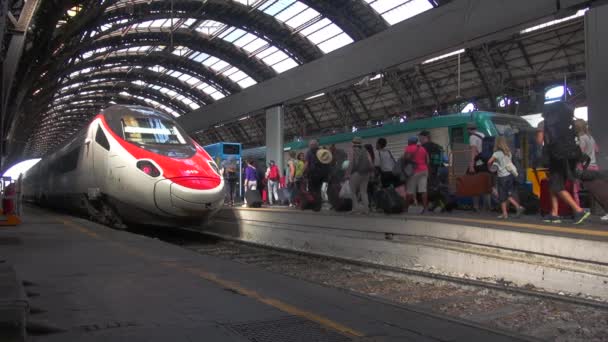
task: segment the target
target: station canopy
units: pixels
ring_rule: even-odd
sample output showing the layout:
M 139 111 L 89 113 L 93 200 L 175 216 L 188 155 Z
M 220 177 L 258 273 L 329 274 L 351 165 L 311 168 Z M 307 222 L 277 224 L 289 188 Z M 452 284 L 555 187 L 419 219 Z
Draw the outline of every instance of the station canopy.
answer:
M 25 75 L 18 85 L 26 99 L 13 110 L 21 114 L 14 130 L 21 136 L 11 140 L 23 143 L 17 159 L 40 157 L 55 148 L 80 129 L 103 108 L 113 104 L 132 104 L 152 107 L 176 117 L 186 114 L 325 55 L 344 46 L 371 36 L 412 17 L 445 4 L 450 0 L 188 0 L 89 0 L 75 6 L 68 0 L 62 8 L 53 2 L 41 1 L 37 16 L 37 33 L 19 68 L 19 75 Z M 351 121 L 368 120 L 381 112 L 375 107 L 405 106 L 415 92 L 421 106 L 430 101 L 436 105 L 442 102 L 439 86 L 432 78 L 435 73 L 421 71 L 410 82 L 406 97 L 401 86 L 392 83 L 405 80 L 386 73 L 370 80 L 382 82 L 378 89 L 355 91 L 351 94 L 333 93 L 316 100 L 325 104 L 316 109 L 312 103 L 288 109 L 288 114 L 294 117 L 294 127 L 287 127 L 291 135 L 297 135 L 298 126 L 312 126 L 321 129 Z M 238 128 L 219 128 L 194 136 L 203 143 L 224 140 L 235 140 L 248 144 L 260 143 L 262 129 L 255 123 L 240 122 Z M 478 70 L 487 66 L 483 55 L 467 51 L 466 60 L 472 67 L 462 66 L 464 71 Z M 452 91 L 453 72 L 444 68 L 436 74 L 449 80 L 443 89 Z M 510 50 L 526 48 L 521 43 Z M 491 82 L 492 76 L 481 80 Z

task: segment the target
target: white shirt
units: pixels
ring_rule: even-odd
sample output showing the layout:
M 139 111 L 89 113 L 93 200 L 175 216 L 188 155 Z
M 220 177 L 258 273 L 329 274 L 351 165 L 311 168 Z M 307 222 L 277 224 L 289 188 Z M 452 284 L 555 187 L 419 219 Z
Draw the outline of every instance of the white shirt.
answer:
M 477 131 L 476 131 L 472 134 L 470 134 L 469 139 L 469 145 L 472 147 L 476 147 L 477 151 L 478 154 L 482 152 L 483 145 L 483 141 L 482 140 L 485 136 L 484 134 Z M 478 160 L 476 164 L 478 165 L 483 164 L 482 160 Z
M 596 160 L 596 143 L 593 138 L 589 135 L 585 134 L 578 137 L 579 141 L 579 145 L 583 153 L 590 157 L 590 162 L 589 166 L 595 166 L 597 165 Z
M 495 158 L 494 165 L 496 165 L 498 170 L 497 173 L 498 177 L 505 177 L 510 175 L 510 172 L 506 169 L 506 165 L 513 162 L 511 162 L 511 158 L 503 153 L 502 151 L 498 150 L 493 153 L 492 157 Z
M 472 148 L 473 146 L 477 148 L 477 152 L 480 153 L 482 152 L 483 141 L 482 140 L 485 136 L 484 134 L 477 131 L 474 132 L 474 133 L 469 136 L 469 144 Z
M 380 149 L 382 150 L 377 150 L 377 158 L 375 158 L 375 166 L 380 168 L 382 172 L 390 172 L 392 171 L 394 166 L 394 162 L 393 158 L 391 154 L 388 150 L 384 149 Z

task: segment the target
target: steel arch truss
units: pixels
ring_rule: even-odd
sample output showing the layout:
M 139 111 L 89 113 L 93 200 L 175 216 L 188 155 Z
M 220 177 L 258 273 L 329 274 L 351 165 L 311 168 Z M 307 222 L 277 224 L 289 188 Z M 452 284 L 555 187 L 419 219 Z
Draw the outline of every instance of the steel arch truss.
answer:
M 324 15 L 333 22 L 340 27 L 355 41 L 363 39 L 387 29 L 390 25 L 369 5 L 363 1 L 341 0 L 335 0 L 331 1 L 323 0 L 299 0 Z
M 272 16 L 260 11 L 252 11 L 250 7 L 239 3 L 222 0 L 211 0 L 203 2 L 199 0 L 176 1 L 171 9 L 171 2 L 165 1 L 156 1 L 137 3 L 127 7 L 120 7 L 112 8 L 106 12 L 102 21 L 104 24 L 119 23 L 113 25 L 111 30 L 117 30 L 151 20 L 173 18 L 178 20 L 191 18 L 201 22 L 205 20 L 212 20 L 242 29 L 268 41 L 283 51 L 301 64 L 309 62 L 322 56 L 321 50 L 304 36 L 289 27 Z
M 167 76 L 144 68 L 133 68 L 127 73 L 108 68 L 107 70 L 101 70 L 87 74 L 82 74 L 75 77 L 71 78 L 66 82 L 62 83 L 58 88 L 58 92 L 74 84 L 90 82 L 92 80 L 102 80 L 106 79 L 113 82 L 121 82 L 126 83 L 139 81 L 151 86 L 158 86 L 172 90 L 190 99 L 201 106 L 215 102 L 215 100 L 204 92 L 199 90 L 176 78 Z M 167 102 L 180 102 L 168 97 Z M 74 91 L 82 91 L 82 88 L 78 88 Z M 54 93 L 57 95 L 63 94 L 61 93 Z

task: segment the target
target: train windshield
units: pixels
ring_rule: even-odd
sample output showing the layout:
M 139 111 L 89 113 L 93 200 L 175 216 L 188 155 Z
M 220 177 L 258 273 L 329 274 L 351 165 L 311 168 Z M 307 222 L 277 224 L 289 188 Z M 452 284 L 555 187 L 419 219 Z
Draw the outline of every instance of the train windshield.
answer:
M 125 117 L 121 120 L 124 139 L 130 142 L 145 145 L 152 144 L 159 145 L 185 145 L 187 143 L 177 126 L 170 121 L 159 118 Z
M 508 136 L 519 133 L 523 130 L 530 129 L 531 127 L 528 122 L 523 119 L 519 117 L 515 117 L 493 116 L 492 120 L 499 135 L 503 135 Z

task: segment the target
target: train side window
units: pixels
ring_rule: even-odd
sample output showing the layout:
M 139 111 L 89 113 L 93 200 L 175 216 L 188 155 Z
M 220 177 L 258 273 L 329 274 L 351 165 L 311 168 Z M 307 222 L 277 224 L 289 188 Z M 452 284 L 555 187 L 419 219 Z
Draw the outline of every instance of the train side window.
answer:
M 95 140 L 97 143 L 105 149 L 109 151 L 110 149 L 110 145 L 108 140 L 105 134 L 101 128 L 101 126 L 98 126 L 98 129 L 96 133 Z
M 460 143 L 465 143 L 464 131 L 464 127 L 453 127 L 451 130 L 451 144 Z

